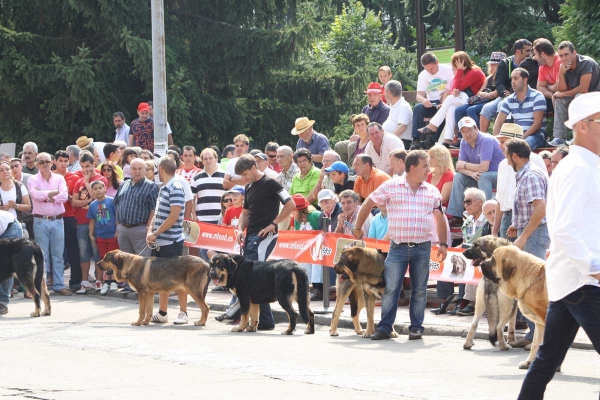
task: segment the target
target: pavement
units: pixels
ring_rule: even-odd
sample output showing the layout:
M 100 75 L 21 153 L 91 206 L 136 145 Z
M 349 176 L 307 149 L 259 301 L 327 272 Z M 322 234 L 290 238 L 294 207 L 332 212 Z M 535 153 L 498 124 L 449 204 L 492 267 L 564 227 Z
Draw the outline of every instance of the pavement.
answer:
M 430 336 L 446 336 L 466 338 L 472 322 L 473 317 L 467 316 L 435 315 L 430 312 L 428 307 L 425 313 L 424 334 Z M 224 312 L 229 305 L 232 295 L 228 292 L 211 292 L 212 282 L 206 297 L 206 301 L 211 310 Z M 335 306 L 335 302 L 331 301 L 329 309 L 325 310 L 322 301 L 312 301 L 311 308 L 315 313 L 315 324 L 329 326 L 331 322 L 331 314 Z M 398 307 L 395 323 L 396 332 L 407 335 L 410 324 L 409 307 Z M 579 330 L 572 347 L 576 349 L 594 350 L 591 342 L 583 330 Z M 340 318 L 339 327 L 353 329 L 350 313 L 350 307 L 346 304 Z M 288 320 L 287 315 L 277 302 L 271 304 L 275 322 L 284 322 Z M 488 325 L 485 315 L 480 321 L 475 338 L 484 340 L 488 340 Z M 124 294 L 117 292 L 109 292 L 106 296 L 134 301 L 138 302 L 136 293 Z M 381 307 L 375 306 L 375 322 L 379 322 L 381 315 Z M 360 320 L 365 327 L 366 322 L 366 309 L 362 309 Z M 169 298 L 169 304 L 175 306 L 179 304 L 176 295 Z M 188 307 L 198 308 L 195 303 L 188 295 Z M 87 296 L 100 296 L 96 291 L 88 291 Z M 435 291 L 429 290 L 428 298 L 435 298 Z M 525 334 L 527 330 L 517 330 L 517 337 Z M 158 296 L 155 296 L 155 303 L 158 304 Z M 435 304 L 435 302 L 428 302 L 428 305 Z M 324 311 L 327 313 L 320 314 Z
M 112 296 L 98 296 L 91 294 L 67 297 L 52 295 L 52 317 L 29 318 L 33 303 L 19 295 L 10 302 L 8 315 L 0 316 L 0 399 L 74 400 L 188 398 L 211 399 L 279 399 L 350 400 L 384 396 L 407 400 L 459 399 L 500 400 L 516 398 L 525 374 L 516 365 L 528 355 L 523 350 L 500 351 L 479 339 L 472 351 L 462 350 L 462 337 L 427 335 L 421 340 L 409 341 L 405 334 L 391 340 L 377 342 L 359 337 L 352 330 L 340 329 L 340 337 L 329 337 L 327 325 L 317 325 L 315 335 L 303 335 L 301 325 L 294 336 L 280 336 L 287 324 L 279 323 L 274 331 L 250 333 L 230 333 L 230 326 L 216 322 L 213 317 L 220 313 L 212 311 L 206 326 L 164 324 L 136 327 L 129 324 L 137 318 L 138 305 L 134 301 Z M 567 355 L 561 373 L 557 373 L 547 389 L 545 399 L 552 400 L 571 398 L 582 400 L 598 398 L 600 361 L 596 351 L 573 349 Z M 227 294 L 210 294 L 209 301 L 213 304 L 226 304 L 229 298 Z M 189 308 L 190 319 L 198 319 L 200 315 L 198 308 Z M 176 316 L 178 308 L 174 304 L 168 309 L 171 320 Z M 427 316 L 428 321 L 443 321 L 437 317 Z

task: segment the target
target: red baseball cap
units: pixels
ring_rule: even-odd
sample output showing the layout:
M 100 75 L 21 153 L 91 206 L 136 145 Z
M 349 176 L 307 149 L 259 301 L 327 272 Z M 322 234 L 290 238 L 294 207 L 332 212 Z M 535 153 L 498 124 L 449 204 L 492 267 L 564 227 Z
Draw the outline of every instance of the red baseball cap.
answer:
M 371 82 L 368 86 L 367 90 L 363 92 L 366 94 L 373 93 L 381 93 L 383 92 L 383 88 L 379 83 L 375 82 Z
M 139 112 L 146 111 L 150 111 L 150 107 L 148 103 L 143 102 L 138 105 L 137 111 Z

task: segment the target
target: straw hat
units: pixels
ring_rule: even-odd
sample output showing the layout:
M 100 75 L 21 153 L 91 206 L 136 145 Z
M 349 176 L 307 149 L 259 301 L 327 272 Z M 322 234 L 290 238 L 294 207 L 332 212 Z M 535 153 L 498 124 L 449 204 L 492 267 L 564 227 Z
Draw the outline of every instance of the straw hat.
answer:
M 312 127 L 315 122 L 315 120 L 310 120 L 306 117 L 301 117 L 296 119 L 294 129 L 291 130 L 292 135 L 298 135 L 302 133 L 309 128 Z

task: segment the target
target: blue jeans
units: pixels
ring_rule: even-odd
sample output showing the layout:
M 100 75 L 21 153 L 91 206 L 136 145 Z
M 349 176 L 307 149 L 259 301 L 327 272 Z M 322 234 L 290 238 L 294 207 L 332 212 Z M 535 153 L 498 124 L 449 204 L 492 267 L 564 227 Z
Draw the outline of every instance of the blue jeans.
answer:
M 426 302 L 426 294 L 430 260 L 431 242 L 426 242 L 410 247 L 406 244 L 399 245 L 392 241 L 388 255 L 385 262 L 384 276 L 386 284 L 382 302 L 381 319 L 377 329 L 388 335 L 393 331 L 403 279 L 408 268 L 411 281 L 411 298 L 409 311 L 411 323 L 409 329 L 417 329 L 423 333 L 423 325 Z
M 414 106 L 413 112 L 412 137 L 418 141 L 420 137 L 420 133 L 416 130 L 425 126 L 424 118 L 429 118 L 433 117 L 436 113 L 438 109 L 435 107 L 428 108 L 424 107 L 420 102 Z M 446 123 L 442 123 L 438 128 L 432 140 L 437 141 L 440 135 L 443 131 Z M 439 104 L 439 101 L 432 101 L 433 104 Z
M 509 227 L 511 226 L 512 222 L 512 210 L 508 211 L 504 211 L 502 217 L 500 228 L 500 232 L 499 233 L 500 237 L 512 241 L 510 242 L 514 242 L 515 238 L 508 238 L 507 233 Z
M 453 182 L 447 214 L 459 217 L 463 215 L 464 207 L 463 208 L 464 193 L 465 189 L 471 187 L 477 187 L 485 192 L 486 198 L 488 200 L 492 199 L 492 191 L 496 188 L 497 178 L 497 171 L 488 171 L 481 175 L 478 181 L 470 177 L 459 172 L 456 172 Z
M 580 327 L 586 332 L 596 351 L 600 354 L 600 287 L 585 285 L 566 296 L 561 300 L 549 303 L 546 320 L 544 337 L 535 359 L 531 365 L 524 380 L 518 399 L 534 400 L 543 399 L 546 387 L 554 375 L 557 367 L 561 365 Z
M 268 236 L 264 238 L 262 238 L 256 234 L 247 235 L 244 247 L 244 257 L 250 260 L 262 261 L 266 261 L 268 257 L 275 247 L 277 240 L 277 235 Z M 273 327 L 275 324 L 271 309 L 269 303 L 260 304 L 259 324 L 262 327 Z
M 463 117 L 467 116 L 473 119 L 476 123 L 479 128 L 480 124 L 480 114 L 482 109 L 486 103 L 479 103 L 481 104 L 471 105 L 467 104 L 456 108 L 455 113 L 455 121 L 460 121 Z
M 544 137 L 542 133 L 536 133 L 536 134 L 528 136 L 525 140 L 530 146 L 532 151 L 540 147 L 544 147 L 546 143 L 545 137 Z
M 539 225 L 530 236 L 524 246 L 523 251 L 524 251 L 544 260 L 546 260 L 546 251 L 549 247 L 550 243 L 550 239 L 546 223 Z M 529 330 L 525 336 L 525 338 L 532 341 L 535 330 L 535 324 L 525 317 L 523 317 L 529 328 Z M 522 235 L 523 229 L 518 229 L 517 232 L 518 236 Z
M 505 98 L 498 97 L 497 98 L 490 102 L 484 104 L 480 112 L 480 115 L 484 117 L 489 121 L 493 120 L 497 115 L 500 104 L 504 99 Z
M 11 277 L 0 283 L 0 304 L 7 306 L 9 303 L 10 296 L 13 284 L 14 279 L 15 278 Z M 0 234 L 0 239 L 19 238 L 23 237 L 23 231 L 21 225 L 18 221 L 15 221 L 1 236 Z
M 80 263 L 85 263 L 89 262 L 94 257 L 97 261 L 95 252 L 90 240 L 89 235 L 89 224 L 79 224 L 77 227 L 77 237 L 79 252 Z
M 53 284 L 52 289 L 55 291 L 60 290 L 65 288 L 64 281 L 64 260 L 63 256 L 64 248 L 64 225 L 62 219 L 54 220 L 47 220 L 39 218 L 34 218 L 34 231 L 35 239 L 43 250 L 45 264 L 47 268 L 51 268 L 53 279 Z

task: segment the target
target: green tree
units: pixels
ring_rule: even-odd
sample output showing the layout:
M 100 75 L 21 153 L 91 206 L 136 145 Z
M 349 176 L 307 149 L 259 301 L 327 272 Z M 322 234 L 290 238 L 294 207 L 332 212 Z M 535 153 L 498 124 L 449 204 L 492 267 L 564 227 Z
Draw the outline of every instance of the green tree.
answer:
M 560 14 L 564 19 L 564 23 L 554 28 L 557 42 L 565 40 L 571 41 L 574 45 L 578 53 L 584 54 L 592 57 L 597 60 L 600 59 L 600 10 L 597 6 L 597 2 L 590 0 L 566 0 L 560 10 Z

